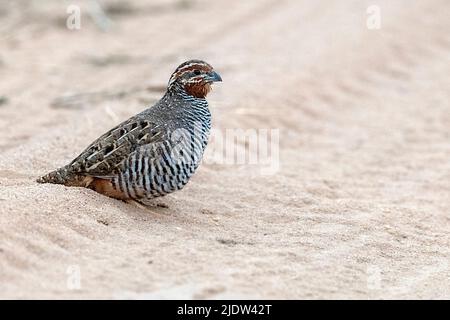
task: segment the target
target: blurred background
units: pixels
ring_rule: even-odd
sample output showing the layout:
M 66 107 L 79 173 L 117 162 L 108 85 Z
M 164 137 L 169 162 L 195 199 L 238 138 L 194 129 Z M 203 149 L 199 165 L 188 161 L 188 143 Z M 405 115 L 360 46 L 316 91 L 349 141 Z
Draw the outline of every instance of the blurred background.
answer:
M 450 4 L 447 0 L 391 1 L 228 0 L 74 1 L 0 0 L 0 230 L 0 293 L 1 297 L 258 298 L 364 298 L 409 297 L 449 298 L 449 257 L 450 157 Z M 279 131 L 279 171 L 263 176 L 258 166 L 205 163 L 184 190 L 163 199 L 164 205 L 145 211 L 83 189 L 35 184 L 34 178 L 71 160 L 100 134 L 160 99 L 171 73 L 181 62 L 193 58 L 202 59 L 214 66 L 224 79 L 208 97 L 215 129 L 274 129 Z M 81 288 L 66 285 L 70 270 L 80 270 Z

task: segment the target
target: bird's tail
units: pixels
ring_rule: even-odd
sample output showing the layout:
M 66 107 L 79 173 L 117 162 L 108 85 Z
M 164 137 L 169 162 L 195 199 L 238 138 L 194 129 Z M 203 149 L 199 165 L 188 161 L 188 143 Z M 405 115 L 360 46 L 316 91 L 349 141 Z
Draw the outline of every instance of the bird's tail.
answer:
M 91 182 L 95 179 L 93 177 L 77 174 L 72 171 L 69 165 L 63 167 L 49 173 L 43 176 L 36 180 L 39 183 L 43 183 L 62 184 L 66 186 L 81 187 L 90 187 Z
M 73 176 L 69 171 L 67 166 L 64 167 L 60 168 L 49 173 L 43 176 L 36 180 L 39 184 L 40 183 L 65 184 L 64 185 L 68 184 L 72 179 L 73 181 Z

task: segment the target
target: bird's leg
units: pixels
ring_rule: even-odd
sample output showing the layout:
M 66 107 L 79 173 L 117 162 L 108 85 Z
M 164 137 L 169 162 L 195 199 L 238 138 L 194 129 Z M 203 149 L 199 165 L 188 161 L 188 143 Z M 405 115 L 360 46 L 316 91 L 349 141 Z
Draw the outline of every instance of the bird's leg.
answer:
M 147 207 L 160 208 L 169 208 L 169 205 L 168 205 L 160 200 L 156 200 L 156 199 L 160 199 L 160 197 L 158 198 L 144 198 L 140 200 L 135 200 L 138 202 L 142 205 Z
M 162 202 L 157 202 L 155 203 L 156 207 L 165 208 L 169 208 L 169 207 L 166 203 Z
M 130 199 L 126 199 L 128 200 L 124 200 L 125 203 L 136 206 L 137 207 L 140 209 L 142 209 L 150 212 L 157 215 L 161 215 L 162 214 L 153 211 L 148 208 L 148 206 L 147 206 L 138 200 Z

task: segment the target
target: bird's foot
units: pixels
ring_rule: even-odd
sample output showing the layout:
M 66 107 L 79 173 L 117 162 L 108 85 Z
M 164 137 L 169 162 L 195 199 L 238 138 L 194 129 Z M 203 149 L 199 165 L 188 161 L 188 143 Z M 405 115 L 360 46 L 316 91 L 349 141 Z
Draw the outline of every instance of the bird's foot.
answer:
M 165 204 L 167 203 L 161 202 L 156 202 L 155 205 L 156 207 L 165 208 L 169 208 L 169 205 Z
M 142 202 L 138 200 L 130 199 L 126 199 L 128 200 L 124 200 L 124 202 L 130 205 L 132 205 L 140 209 L 148 211 L 152 213 L 153 214 L 157 215 L 161 215 L 161 213 L 156 212 L 150 209 L 149 206 Z

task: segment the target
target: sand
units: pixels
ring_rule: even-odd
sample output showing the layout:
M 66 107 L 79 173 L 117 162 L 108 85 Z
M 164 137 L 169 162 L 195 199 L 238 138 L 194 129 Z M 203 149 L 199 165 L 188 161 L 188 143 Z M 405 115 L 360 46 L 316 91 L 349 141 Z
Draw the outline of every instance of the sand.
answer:
M 381 10 L 381 29 L 370 30 L 366 27 L 367 8 L 374 1 L 163 1 L 145 2 L 136 1 L 101 1 L 109 20 L 104 20 L 85 2 L 81 2 L 81 30 L 66 29 L 67 3 L 56 1 L 16 1 L 0 6 L 0 298 L 123 298 L 138 299 L 157 298 L 218 299 L 222 298 L 331 299 L 450 298 L 450 35 L 450 6 L 447 0 L 407 1 L 376 1 Z M 210 154 L 185 189 L 142 207 L 111 199 L 86 189 L 36 184 L 36 177 L 70 161 L 100 134 L 158 100 L 174 67 L 188 58 L 201 58 L 211 63 L 224 79 L 208 97 L 217 133 L 232 129 L 275 130 L 279 135 L 278 170 L 267 171 L 262 164 L 230 164 L 212 161 Z

